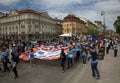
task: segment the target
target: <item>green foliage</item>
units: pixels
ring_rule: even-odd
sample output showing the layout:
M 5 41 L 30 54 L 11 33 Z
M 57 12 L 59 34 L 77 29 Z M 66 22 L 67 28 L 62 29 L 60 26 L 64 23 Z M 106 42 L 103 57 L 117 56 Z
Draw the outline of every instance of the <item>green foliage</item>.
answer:
M 99 31 L 98 30 L 88 29 L 87 34 L 94 35 L 98 35 L 99 33 Z
M 114 25 L 113 23 L 115 30 L 116 28 L 116 33 L 120 34 L 120 16 L 118 16 L 116 21 L 114 23 Z

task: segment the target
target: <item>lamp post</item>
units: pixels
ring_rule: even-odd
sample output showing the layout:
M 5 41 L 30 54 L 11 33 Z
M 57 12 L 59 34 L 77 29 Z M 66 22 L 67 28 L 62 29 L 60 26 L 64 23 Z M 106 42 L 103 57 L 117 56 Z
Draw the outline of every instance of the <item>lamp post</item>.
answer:
M 39 28 L 40 35 L 41 37 L 41 32 L 40 29 L 41 31 L 40 22 L 40 13 L 39 16 Z M 39 38 L 39 32 L 38 34 L 38 40 Z
M 20 14 L 18 14 L 19 20 L 19 21 L 18 25 L 19 23 L 18 31 L 17 35 L 18 33 L 18 38 L 17 38 L 19 41 L 20 37 Z
M 105 21 L 105 12 L 103 10 L 101 13 L 101 16 L 103 16 L 103 24 L 104 28 L 103 32 L 105 32 L 106 28 Z
M 103 31 L 105 35 L 106 26 L 105 23 L 105 12 L 103 10 L 101 13 L 101 16 L 103 16 L 103 22 L 104 30 Z M 104 55 L 106 55 L 106 39 L 105 42 L 104 46 L 105 50 Z

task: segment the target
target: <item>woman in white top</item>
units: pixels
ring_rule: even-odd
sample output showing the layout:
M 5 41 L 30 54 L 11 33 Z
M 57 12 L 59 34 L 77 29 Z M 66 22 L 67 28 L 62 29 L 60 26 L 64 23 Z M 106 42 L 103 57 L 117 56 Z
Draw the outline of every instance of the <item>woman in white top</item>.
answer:
M 114 57 L 118 56 L 117 55 L 118 49 L 118 45 L 116 41 L 113 45 L 114 53 Z

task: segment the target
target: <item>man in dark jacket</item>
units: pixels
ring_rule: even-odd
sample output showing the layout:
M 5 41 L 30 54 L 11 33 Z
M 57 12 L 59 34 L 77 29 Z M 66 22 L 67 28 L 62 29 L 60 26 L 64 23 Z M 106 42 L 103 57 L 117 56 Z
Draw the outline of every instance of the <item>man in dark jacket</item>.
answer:
M 65 66 L 66 56 L 64 52 L 64 49 L 61 50 L 60 59 L 60 64 L 63 70 L 64 73 L 65 71 Z
M 91 51 L 91 66 L 92 72 L 92 76 L 97 78 L 98 80 L 100 77 L 99 71 L 97 67 L 98 62 L 97 53 L 96 51 L 92 46 Z
M 18 60 L 15 54 L 13 52 L 12 55 L 12 59 L 11 57 L 12 67 L 13 71 L 15 75 L 14 79 L 18 78 L 18 74 L 17 70 L 16 66 L 17 67 Z

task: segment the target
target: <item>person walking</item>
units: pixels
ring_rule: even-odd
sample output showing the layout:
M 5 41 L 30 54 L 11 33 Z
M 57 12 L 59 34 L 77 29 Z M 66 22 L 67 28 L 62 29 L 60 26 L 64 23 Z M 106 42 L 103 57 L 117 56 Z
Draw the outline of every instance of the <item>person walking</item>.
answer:
M 17 65 L 17 61 L 18 63 L 16 55 L 12 54 L 11 62 L 12 64 L 12 69 L 15 75 L 14 79 L 18 78 Z
M 96 51 L 94 47 L 91 47 L 91 66 L 92 72 L 92 76 L 98 78 L 96 79 L 100 79 L 100 74 L 97 66 L 98 64 L 97 52 Z
M 80 51 L 77 51 L 76 54 L 76 59 L 75 59 L 77 63 L 79 61 L 80 57 Z
M 19 56 L 18 49 L 19 48 L 15 47 L 13 48 L 12 49 L 11 55 L 15 55 L 14 56 L 16 59 L 17 65 L 19 61 Z
M 4 72 L 8 71 L 6 72 L 10 72 L 8 65 L 8 63 L 11 64 L 11 62 L 9 60 L 8 56 L 5 56 L 3 63 L 4 63 L 4 69 L 5 67 Z
M 118 56 L 117 55 L 118 49 L 118 45 L 116 41 L 113 45 L 114 53 L 114 57 Z
M 72 61 L 73 57 L 73 51 L 71 47 L 69 47 L 68 56 L 67 54 L 68 60 L 68 68 L 67 66 L 68 69 L 73 66 L 73 59 Z
M 84 67 L 86 65 L 87 57 L 87 55 L 86 48 L 83 48 L 82 55 L 82 60 Z
M 105 45 L 106 47 L 106 54 L 110 53 L 109 52 L 109 42 L 107 41 Z
M 3 65 L 3 72 L 6 72 L 8 70 L 7 63 L 7 52 L 5 48 L 2 48 L 1 56 L 1 60 Z
M 62 68 L 63 72 L 65 72 L 65 66 L 66 56 L 64 52 L 64 49 L 61 49 L 60 60 L 60 64 Z
M 32 62 L 34 58 L 34 54 L 33 49 L 31 49 L 30 56 L 30 69 L 32 66 Z

